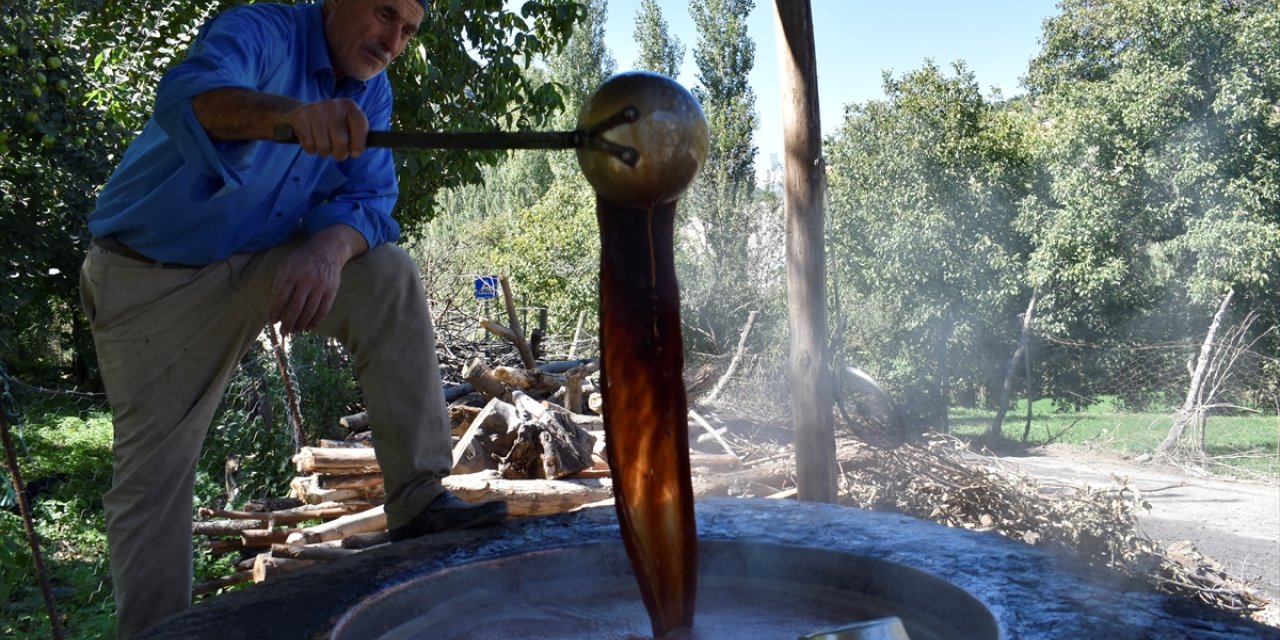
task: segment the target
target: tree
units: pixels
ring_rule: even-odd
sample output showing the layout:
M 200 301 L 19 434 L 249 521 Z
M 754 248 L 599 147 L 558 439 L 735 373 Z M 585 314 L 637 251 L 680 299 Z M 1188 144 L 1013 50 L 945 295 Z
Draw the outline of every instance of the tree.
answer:
M 1035 277 L 1049 284 L 1049 315 L 1064 325 L 1116 326 L 1169 300 L 1184 299 L 1202 316 L 1228 288 L 1236 288 L 1240 306 L 1268 309 L 1269 320 L 1280 320 L 1272 287 L 1280 268 L 1280 120 L 1274 107 L 1280 96 L 1280 71 L 1274 65 L 1274 39 L 1280 35 L 1280 7 L 1271 2 L 1200 0 L 1109 0 L 1102 2 L 1072 0 L 1062 3 L 1062 14 L 1046 22 L 1044 49 L 1032 63 L 1027 83 L 1044 125 L 1041 159 L 1049 173 L 1049 197 L 1029 208 L 1021 226 L 1035 235 L 1037 247 L 1032 263 Z
M 752 0 L 695 0 L 690 3 L 690 12 L 698 32 L 698 42 L 694 52 L 698 83 L 692 90 L 706 114 L 710 130 L 710 148 L 706 162 L 685 200 L 682 212 L 690 229 L 684 236 L 701 240 L 697 243 L 685 242 L 685 285 L 702 289 L 685 300 L 692 323 L 694 341 L 701 335 L 706 349 L 721 350 L 729 348 L 751 306 L 759 305 L 757 291 L 747 286 L 752 280 L 752 236 L 761 222 L 758 215 L 763 213 L 752 200 L 755 188 L 753 135 L 756 127 L 755 96 L 747 78 L 754 65 L 755 46 L 747 31 L 746 19 L 755 4 Z
M 635 62 L 636 68 L 655 72 L 674 79 L 678 77 L 684 58 L 685 48 L 678 38 L 670 34 L 667 23 L 656 0 L 642 0 L 641 7 L 637 12 L 634 38 L 639 47 L 639 53 Z
M 1201 0 L 1069 0 L 1060 4 L 1061 14 L 1046 22 L 1043 50 L 1033 61 L 1026 81 L 1040 122 L 1037 159 L 1047 171 L 1045 194 L 1029 202 L 1018 225 L 1033 237 L 1031 280 L 1044 284 L 1045 327 L 1091 341 L 1139 339 L 1147 342 L 1200 335 L 1218 300 L 1230 289 L 1236 292 L 1234 308 L 1260 313 L 1259 327 L 1280 325 L 1280 305 L 1273 291 L 1280 272 L 1280 110 L 1280 70 L 1274 63 L 1274 44 L 1280 35 L 1280 7 L 1273 2 Z
M 1034 175 L 1024 143 L 1030 124 L 1025 111 L 984 100 L 971 72 L 957 62 L 950 77 L 930 62 L 898 79 L 885 74 L 885 100 L 849 106 L 839 132 L 828 142 L 833 275 L 840 281 L 843 308 L 837 311 L 849 319 L 849 334 L 842 340 L 875 366 L 867 367 L 905 399 L 906 414 L 918 425 L 943 426 L 953 377 L 981 389 L 1016 341 L 1015 321 L 1030 291 L 1023 277 L 1029 242 L 1012 226 Z

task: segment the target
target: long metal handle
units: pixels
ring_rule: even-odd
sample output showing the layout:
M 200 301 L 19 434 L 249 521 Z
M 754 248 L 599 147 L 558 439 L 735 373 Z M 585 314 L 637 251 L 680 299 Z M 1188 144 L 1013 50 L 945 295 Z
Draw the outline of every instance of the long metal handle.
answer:
M 628 107 L 588 130 L 537 132 L 437 132 L 415 131 L 371 131 L 367 133 L 366 146 L 399 149 L 457 149 L 480 150 L 519 149 L 557 149 L 592 148 L 612 154 L 628 165 L 633 167 L 640 158 L 636 149 L 607 141 L 600 136 L 604 131 L 639 118 L 638 109 Z M 274 127 L 273 140 L 280 143 L 298 143 L 297 138 L 291 125 L 282 122 Z

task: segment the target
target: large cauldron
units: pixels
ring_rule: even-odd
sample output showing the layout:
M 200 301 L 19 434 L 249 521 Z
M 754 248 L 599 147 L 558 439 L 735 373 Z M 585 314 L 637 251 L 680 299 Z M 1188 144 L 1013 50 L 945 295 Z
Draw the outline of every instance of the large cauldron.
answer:
M 1193 638 L 1202 640 L 1276 637 L 1274 629 L 1221 614 L 1188 601 L 1149 592 L 1144 587 L 1046 550 L 1007 540 L 995 534 L 956 530 L 903 516 L 828 505 L 762 500 L 710 499 L 697 504 L 700 545 L 700 584 L 696 639 L 776 638 L 789 640 L 836 624 L 889 615 L 901 617 L 912 640 L 931 638 Z M 153 629 L 146 638 L 198 639 L 327 638 L 632 638 L 648 633 L 648 622 L 623 550 L 613 509 L 605 508 L 558 516 L 521 519 L 491 530 L 444 534 L 373 550 L 205 602 Z

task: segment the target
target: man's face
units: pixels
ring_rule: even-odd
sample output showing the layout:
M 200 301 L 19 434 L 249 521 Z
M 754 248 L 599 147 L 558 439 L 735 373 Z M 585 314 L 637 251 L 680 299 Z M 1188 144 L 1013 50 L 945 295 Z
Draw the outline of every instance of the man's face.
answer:
M 327 0 L 324 13 L 325 31 L 331 60 L 337 78 L 350 77 L 363 81 L 375 76 L 403 51 L 409 40 L 416 32 L 425 12 L 416 0 Z

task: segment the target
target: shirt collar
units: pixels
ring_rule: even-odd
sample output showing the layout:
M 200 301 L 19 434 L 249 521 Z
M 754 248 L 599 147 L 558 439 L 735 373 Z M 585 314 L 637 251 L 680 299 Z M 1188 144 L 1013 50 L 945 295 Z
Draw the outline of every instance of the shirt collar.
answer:
M 305 7 L 306 15 L 305 21 L 306 27 L 307 71 L 309 77 L 322 77 L 330 83 L 334 82 L 335 74 L 329 54 L 323 19 L 322 7 L 323 1 Z M 336 83 L 335 93 L 342 96 L 350 96 L 364 91 L 367 82 L 347 77 Z

